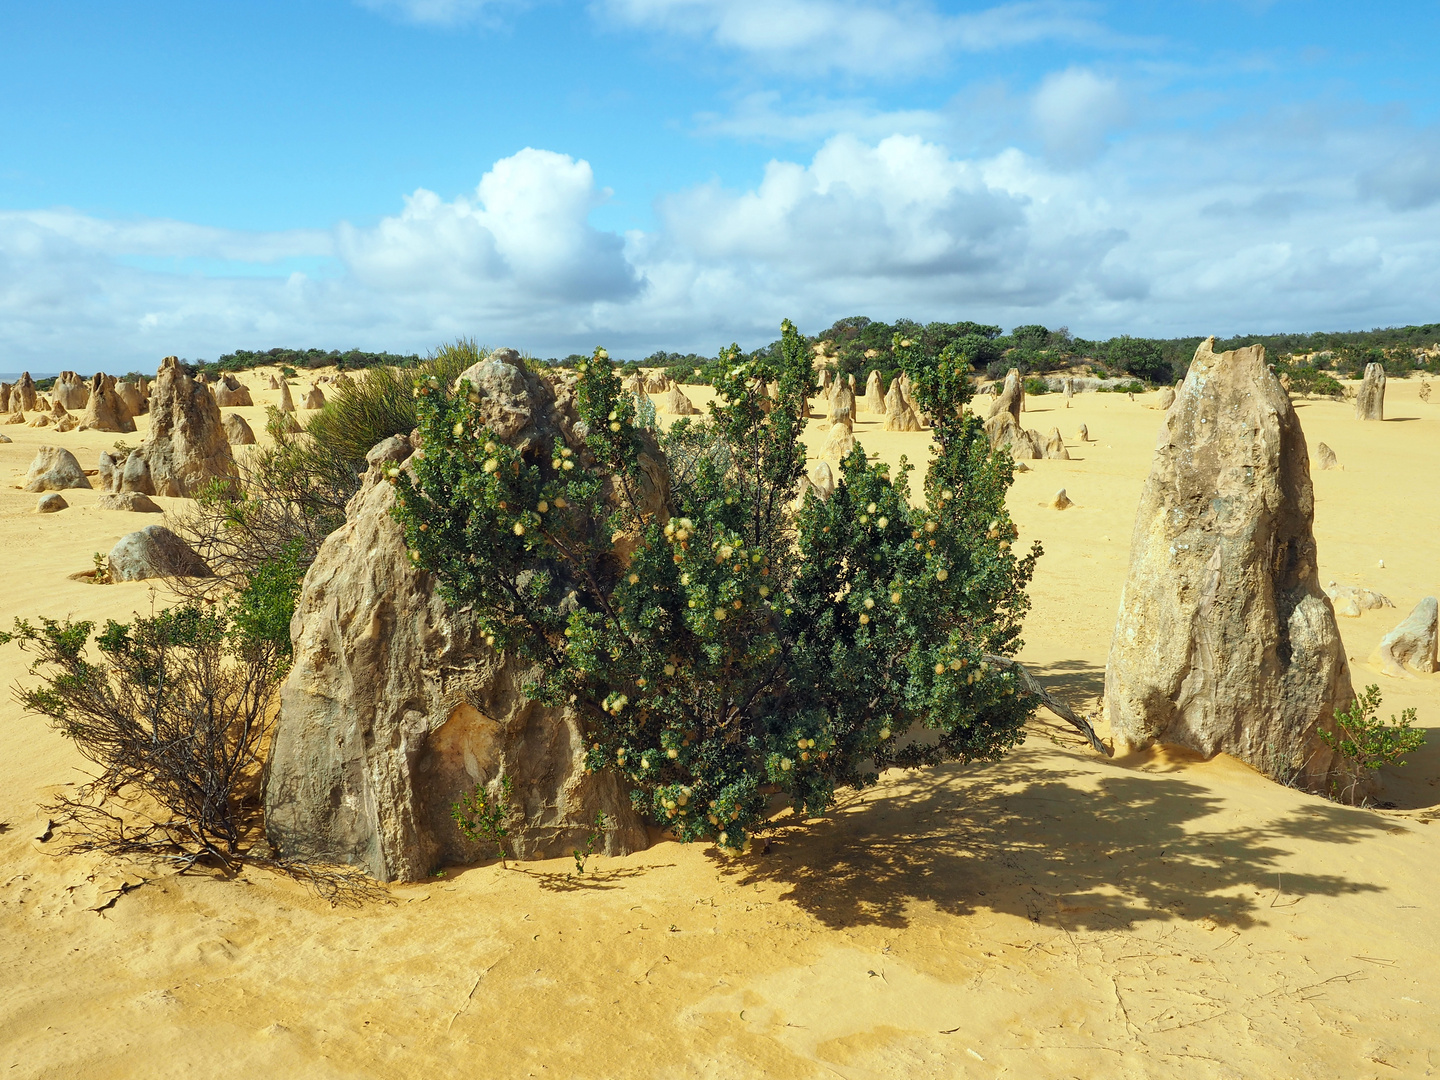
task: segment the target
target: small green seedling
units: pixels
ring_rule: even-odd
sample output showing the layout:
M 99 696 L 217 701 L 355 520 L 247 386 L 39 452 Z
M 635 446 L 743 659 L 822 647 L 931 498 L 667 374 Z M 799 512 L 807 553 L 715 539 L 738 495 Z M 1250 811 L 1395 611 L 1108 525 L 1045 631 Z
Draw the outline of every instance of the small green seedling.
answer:
M 503 868 L 508 867 L 503 844 L 509 830 L 507 822 L 512 813 L 511 802 L 513 787 L 510 776 L 501 776 L 499 797 L 492 801 L 486 793 L 484 785 L 477 785 L 476 789 L 452 805 L 451 814 L 462 834 L 471 841 L 489 840 L 496 845 L 496 857 L 500 859 Z

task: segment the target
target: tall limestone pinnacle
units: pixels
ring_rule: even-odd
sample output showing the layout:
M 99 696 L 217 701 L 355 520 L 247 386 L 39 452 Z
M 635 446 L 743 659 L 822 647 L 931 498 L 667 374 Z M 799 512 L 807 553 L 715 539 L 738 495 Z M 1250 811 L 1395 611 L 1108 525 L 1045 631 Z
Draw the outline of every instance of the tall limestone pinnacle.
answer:
M 1117 739 L 1139 748 L 1158 742 L 1182 745 L 1207 755 L 1228 752 L 1277 780 L 1322 792 L 1344 784 L 1340 764 L 1318 733 L 1335 730 L 1334 714 L 1353 700 L 1350 672 L 1331 603 L 1320 587 L 1313 527 L 1314 502 L 1305 438 L 1288 396 L 1266 364 L 1263 345 L 1216 354 L 1211 337 L 1200 345 L 1176 401 L 1166 415 L 1137 514 L 1129 568 L 1107 665 L 1104 707 Z

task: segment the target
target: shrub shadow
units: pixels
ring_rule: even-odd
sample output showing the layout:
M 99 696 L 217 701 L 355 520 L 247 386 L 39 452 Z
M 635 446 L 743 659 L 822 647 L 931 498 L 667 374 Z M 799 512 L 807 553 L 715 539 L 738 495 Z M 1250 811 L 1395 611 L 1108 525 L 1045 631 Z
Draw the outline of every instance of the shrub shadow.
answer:
M 987 910 L 1023 916 L 1037 923 L 1087 930 L 1123 930 L 1144 922 L 1211 919 L 1215 924 L 1245 927 L 1262 921 L 1283 888 L 1284 899 L 1381 891 L 1381 886 L 1335 873 L 1297 873 L 1284 869 L 1290 838 L 1335 845 L 1356 843 L 1383 832 L 1389 824 L 1377 815 L 1319 801 L 1307 802 L 1274 820 L 1237 823 L 1222 798 L 1178 774 L 1135 773 L 1108 764 L 1094 791 L 1071 782 L 1095 774 L 1040 766 L 1038 752 L 1021 749 L 1000 765 L 945 766 L 860 795 L 789 842 L 797 827 L 782 828 L 770 839 L 769 854 L 729 865 L 728 873 L 742 886 L 768 881 L 786 887 L 786 896 L 831 928 L 908 925 L 911 905 L 928 904 L 958 916 Z

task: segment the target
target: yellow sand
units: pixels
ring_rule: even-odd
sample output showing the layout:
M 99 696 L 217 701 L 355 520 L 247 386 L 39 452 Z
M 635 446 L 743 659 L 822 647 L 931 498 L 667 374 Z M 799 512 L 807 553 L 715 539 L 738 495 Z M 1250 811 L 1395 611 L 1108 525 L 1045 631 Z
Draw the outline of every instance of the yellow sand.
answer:
M 764 852 L 731 862 L 707 848 L 665 842 L 631 858 L 595 859 L 581 878 L 568 860 L 454 869 L 431 883 L 393 888 L 394 904 L 333 910 L 297 885 L 257 871 L 234 883 L 48 853 L 35 805 L 59 785 L 79 781 L 84 762 L 55 734 L 8 699 L 0 704 L 0 1059 L 3 1077 L 848 1077 L 1413 1077 L 1440 1067 L 1435 919 L 1440 910 L 1440 829 L 1428 828 L 1440 773 L 1440 741 L 1384 780 L 1392 811 L 1356 811 L 1275 786 L 1237 762 L 1158 751 L 1122 762 L 1098 759 L 1048 716 L 1004 763 L 887 776 L 804 833 L 782 827 Z M 1032 462 L 1010 499 L 1023 536 L 1045 543 L 1022 658 L 1074 705 L 1091 708 L 1099 691 L 1137 503 L 1161 416 L 1146 399 L 1091 394 L 1031 399 L 1024 426 L 1063 431 L 1073 460 Z M 1400 681 L 1381 677 L 1366 661 L 1377 640 L 1422 597 L 1440 592 L 1440 509 L 1431 488 L 1440 467 L 1440 408 L 1419 403 L 1417 382 L 1390 382 L 1385 423 L 1358 423 L 1344 403 L 1299 402 L 1309 443 L 1328 442 L 1345 468 L 1315 475 L 1321 579 L 1380 588 L 1397 606 L 1341 622 L 1357 684 L 1381 682 L 1388 710 L 1416 705 L 1426 726 L 1440 722 L 1440 675 Z M 4 427 L 15 443 L 0 447 L 0 620 L 37 615 L 122 618 L 151 604 L 145 584 L 97 587 L 70 579 L 123 534 L 157 518 L 95 510 L 93 492 L 65 492 L 72 509 L 46 517 L 13 484 L 42 442 L 71 447 L 87 468 L 118 436 Z M 857 435 L 888 460 L 924 461 L 928 435 L 880 433 L 880 418 L 861 413 Z M 0 682 L 23 676 L 22 654 L 0 649 Z M 1077 505 L 1060 513 L 1044 506 L 1062 485 Z M 149 881 L 97 915 L 122 883 Z M 1081 421 L 1098 441 L 1077 443 Z

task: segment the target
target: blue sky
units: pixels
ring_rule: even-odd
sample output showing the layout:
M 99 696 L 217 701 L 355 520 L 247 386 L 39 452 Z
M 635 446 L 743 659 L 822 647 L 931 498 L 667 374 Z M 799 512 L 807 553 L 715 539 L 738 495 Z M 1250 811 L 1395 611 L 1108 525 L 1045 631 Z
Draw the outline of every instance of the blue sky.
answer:
M 918 0 L 318 0 L 130 4 L 111 2 L 0 8 L 0 370 L 149 366 L 168 352 L 196 358 L 279 344 L 420 351 L 460 333 L 550 356 L 605 343 L 619 356 L 770 341 L 782 316 L 814 331 L 845 315 L 1064 325 L 1084 336 L 1344 328 L 1440 320 L 1440 133 L 1433 59 L 1440 4 L 1217 0 L 1160 4 L 1031 2 L 991 5 Z

